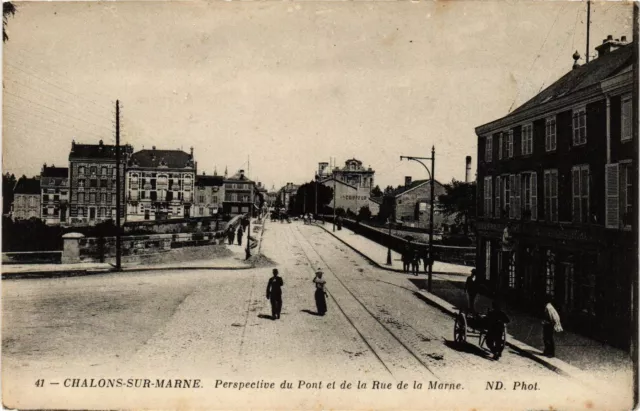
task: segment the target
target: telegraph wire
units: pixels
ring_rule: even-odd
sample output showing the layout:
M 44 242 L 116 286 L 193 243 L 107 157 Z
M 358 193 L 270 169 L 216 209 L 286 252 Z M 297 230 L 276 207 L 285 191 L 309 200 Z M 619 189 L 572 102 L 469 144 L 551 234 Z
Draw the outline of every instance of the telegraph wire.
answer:
M 539 50 L 531 64 L 525 78 L 525 83 L 528 79 L 533 67 L 541 55 L 543 49 L 549 37 L 551 32 L 555 26 L 560 16 L 568 3 L 564 3 L 558 11 L 554 20 Z M 516 103 L 521 91 L 522 87 L 519 87 L 515 97 L 508 111 L 510 113 Z
M 82 121 L 88 124 L 98 127 L 104 128 L 111 131 L 108 127 L 96 124 L 80 118 L 72 116 L 68 114 L 64 113 L 52 108 L 40 103 L 38 103 L 32 100 L 5 90 L 5 93 L 24 100 L 29 102 L 29 103 L 37 105 L 57 113 L 79 121 Z
M 112 109 L 108 106 L 98 103 L 93 100 L 81 96 L 53 83 L 25 70 L 9 62 L 5 62 L 6 65 L 23 73 L 27 75 L 35 78 L 56 88 L 77 98 L 85 100 L 103 109 L 111 110 Z
M 25 87 L 42 94 L 48 97 L 69 105 L 72 108 L 77 111 L 78 110 L 77 105 L 75 108 L 72 102 L 57 97 L 55 94 L 41 90 L 26 84 L 19 82 L 14 79 L 4 79 L 23 87 Z M 93 115 L 103 120 L 110 120 L 112 118 L 104 116 L 104 114 L 98 114 L 90 110 L 83 106 L 82 111 Z

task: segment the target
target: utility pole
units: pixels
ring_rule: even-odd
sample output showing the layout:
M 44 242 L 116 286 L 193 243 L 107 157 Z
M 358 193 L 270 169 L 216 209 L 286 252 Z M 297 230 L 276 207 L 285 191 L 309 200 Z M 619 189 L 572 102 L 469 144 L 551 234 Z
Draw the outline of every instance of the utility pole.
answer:
M 590 60 L 589 54 L 590 52 L 590 19 L 591 5 L 591 1 L 589 0 L 587 2 L 587 20 L 586 41 L 586 63 L 588 64 Z
M 335 232 L 336 224 L 336 178 L 334 174 L 333 179 L 334 179 L 333 196 L 333 232 Z
M 430 211 L 429 234 L 429 261 L 433 261 L 433 243 L 434 197 L 435 156 L 435 147 L 432 146 L 431 158 L 408 156 L 400 156 L 400 160 L 404 159 L 416 161 L 422 165 L 428 173 L 430 178 Z M 432 288 L 432 264 L 429 264 L 428 277 L 428 291 L 431 292 Z M 427 166 L 422 160 L 431 160 L 431 171 Z
M 120 169 L 121 160 L 120 145 L 120 109 L 119 100 L 116 100 L 116 268 L 117 272 L 121 270 L 121 221 L 120 217 L 121 207 L 121 192 Z

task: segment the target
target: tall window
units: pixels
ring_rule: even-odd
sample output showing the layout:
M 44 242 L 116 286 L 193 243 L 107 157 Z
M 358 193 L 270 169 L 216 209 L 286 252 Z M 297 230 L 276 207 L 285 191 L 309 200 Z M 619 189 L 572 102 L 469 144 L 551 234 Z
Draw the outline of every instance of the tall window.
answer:
M 554 116 L 546 118 L 545 131 L 545 151 L 555 151 L 557 143 L 556 136 L 556 118 L 557 117 Z
M 84 203 L 85 199 L 84 194 L 85 193 L 82 192 L 78 193 L 78 202 L 80 203 Z
M 528 172 L 522 174 L 522 185 L 523 207 L 525 211 L 531 220 L 537 220 L 537 172 Z
M 494 217 L 497 218 L 501 218 L 502 216 L 501 192 L 502 190 L 501 182 L 501 178 L 502 177 L 499 176 L 495 177 L 495 194 Z
M 507 154 L 506 158 L 513 158 L 513 139 L 514 135 L 513 134 L 513 130 L 509 130 L 508 133 L 506 145 Z
M 507 175 L 502 177 L 502 196 L 504 204 L 504 210 L 510 217 L 511 213 L 511 184 L 512 182 L 510 176 Z
M 631 139 L 632 121 L 632 108 L 631 95 L 626 95 L 622 97 L 621 110 L 621 141 L 627 141 Z
M 510 197 L 509 204 L 509 218 L 515 219 L 519 219 L 521 216 L 521 176 L 517 174 L 510 174 L 509 177 L 509 193 Z
M 558 173 L 556 169 L 544 170 L 544 215 L 546 220 L 552 222 L 558 222 Z
M 572 182 L 573 204 L 573 222 L 585 223 L 589 221 L 589 165 L 581 165 L 572 167 Z
M 500 133 L 498 136 L 498 159 L 500 160 L 503 158 L 504 154 L 503 149 L 504 151 L 504 142 L 505 138 L 504 133 Z
M 522 133 L 521 137 L 522 149 L 522 155 L 528 155 L 533 153 L 533 131 L 532 124 L 527 124 L 522 126 Z
M 621 164 L 621 176 L 622 178 L 621 187 L 623 191 L 622 214 L 622 220 L 625 227 L 631 226 L 633 214 L 633 202 L 634 198 L 633 181 L 633 171 L 631 163 Z
M 95 176 L 97 172 L 97 166 L 91 166 L 90 168 L 90 172 L 92 176 Z
M 582 107 L 573 111 L 573 145 L 580 145 L 585 144 L 587 140 L 586 119 L 586 108 Z
M 492 189 L 492 176 L 484 177 L 484 216 L 489 217 L 492 215 L 492 202 L 493 198 Z
M 108 171 L 108 170 L 106 166 L 102 166 L 104 167 L 101 167 L 101 175 L 106 176 Z
M 555 277 L 556 267 L 555 254 L 551 250 L 547 250 L 545 257 L 545 291 L 547 296 L 553 297 L 555 290 Z

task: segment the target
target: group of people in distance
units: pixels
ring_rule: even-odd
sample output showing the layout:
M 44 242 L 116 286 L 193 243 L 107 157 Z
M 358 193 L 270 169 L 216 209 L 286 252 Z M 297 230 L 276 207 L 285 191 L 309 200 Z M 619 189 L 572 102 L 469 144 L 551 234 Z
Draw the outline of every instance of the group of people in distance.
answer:
M 284 285 L 283 279 L 279 275 L 278 269 L 273 268 L 272 272 L 273 276 L 268 281 L 266 292 L 266 298 L 270 300 L 272 311 L 272 320 L 280 319 L 282 307 L 282 288 Z M 327 293 L 325 287 L 326 281 L 323 277 L 323 273 L 321 270 L 317 270 L 314 279 L 311 281 L 314 283 L 315 291 L 314 297 L 315 299 L 317 310 L 317 314 L 321 316 L 325 315 L 327 311 L 327 306 L 326 299 Z
M 245 231 L 246 231 L 249 224 L 249 220 L 246 216 L 240 220 L 239 224 L 237 224 L 237 228 L 231 225 L 229 227 L 226 234 L 229 245 L 233 245 L 236 237 L 238 241 L 238 245 L 242 245 L 242 239 Z
M 426 247 L 419 248 L 409 243 L 402 252 L 403 271 L 406 273 L 411 273 L 417 276 L 419 272 L 420 264 L 422 262 L 424 271 L 426 274 L 429 266 L 433 265 L 433 258 L 430 258 L 428 250 Z
M 542 319 L 543 342 L 544 346 L 543 355 L 550 357 L 555 357 L 555 350 L 554 333 L 563 331 L 559 314 L 553 305 L 552 298 L 547 296 L 545 303 Z M 501 305 L 498 299 L 494 299 L 485 317 L 485 323 L 487 327 L 487 342 L 490 350 L 494 351 L 491 345 L 496 339 L 488 337 L 494 337 L 501 332 L 510 321 L 509 317 L 502 311 Z M 481 292 L 481 285 L 476 275 L 476 270 L 472 269 L 471 274 L 467 279 L 465 285 L 465 290 L 468 300 L 468 312 L 474 315 L 476 314 L 475 305 L 476 296 Z M 494 358 L 498 359 L 501 354 L 497 354 Z

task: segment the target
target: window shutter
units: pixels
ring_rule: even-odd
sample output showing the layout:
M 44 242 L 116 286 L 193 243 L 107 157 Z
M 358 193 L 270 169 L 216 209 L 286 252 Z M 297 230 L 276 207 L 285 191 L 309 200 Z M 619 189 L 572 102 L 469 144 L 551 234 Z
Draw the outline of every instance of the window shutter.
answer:
M 605 223 L 607 228 L 619 228 L 619 218 L 620 214 L 619 209 L 619 164 L 607 164 L 605 167 L 605 186 L 606 204 Z
M 537 195 L 537 172 L 533 172 L 532 174 L 531 172 L 531 219 L 533 220 L 537 220 L 537 200 L 538 202 Z
M 580 175 L 579 168 L 575 167 L 572 170 L 572 188 L 573 210 L 573 222 L 580 222 Z
M 514 154 L 513 149 L 513 131 L 510 131 L 508 135 L 508 158 L 512 158 Z
M 504 134 L 502 133 L 500 133 L 498 137 L 498 158 L 500 161 L 503 157 L 503 138 Z
M 495 195 L 494 216 L 497 218 L 501 218 L 501 212 L 502 208 L 501 199 L 501 193 L 502 189 L 501 182 L 501 177 L 497 176 L 499 177 L 495 177 Z
M 551 221 L 551 189 L 550 172 L 546 171 L 544 173 L 544 197 L 543 195 L 544 203 L 544 217 L 546 221 Z
M 573 116 L 573 145 L 577 144 L 578 140 L 579 130 L 579 113 L 574 111 Z
M 514 194 L 515 188 L 514 183 L 515 185 L 515 175 L 511 174 L 513 175 L 509 175 L 509 200 L 510 198 L 509 205 L 510 203 L 509 212 L 509 218 L 514 218 L 515 214 Z
M 522 208 L 521 206 L 521 202 L 522 186 L 521 188 L 522 175 L 520 174 L 516 174 L 514 179 L 515 181 L 515 218 L 520 220 L 521 216 L 521 212 Z

